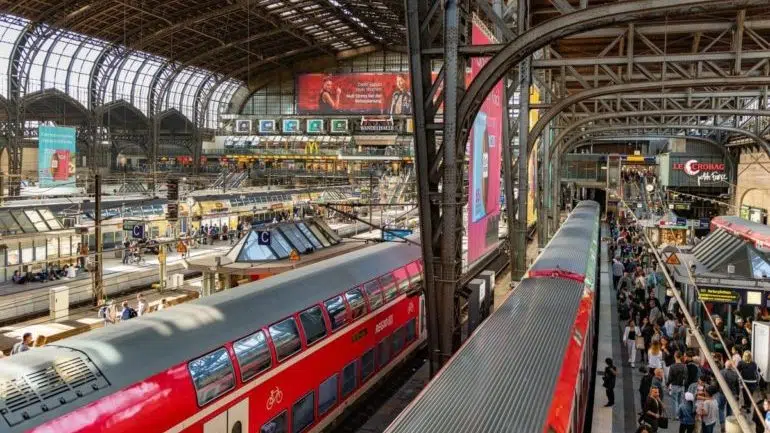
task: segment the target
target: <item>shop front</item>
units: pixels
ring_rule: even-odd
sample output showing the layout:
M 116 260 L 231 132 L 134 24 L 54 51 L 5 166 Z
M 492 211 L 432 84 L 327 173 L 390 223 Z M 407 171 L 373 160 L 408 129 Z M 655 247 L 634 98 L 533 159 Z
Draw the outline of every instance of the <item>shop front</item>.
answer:
M 229 215 L 231 208 L 229 200 L 221 199 L 223 200 L 209 201 L 202 201 L 193 206 L 198 208 L 198 215 L 199 220 L 196 229 L 205 226 L 212 227 L 210 226 L 221 227 L 226 225 L 231 229 L 235 228 L 234 226 L 230 227 L 230 215 Z
M 722 194 L 726 194 L 732 181 L 730 168 L 721 156 L 711 155 L 706 155 L 695 158 L 691 155 L 683 153 L 666 153 L 658 156 L 660 171 L 660 184 L 673 194 L 669 197 L 678 208 L 674 209 L 682 216 L 693 219 L 702 218 L 725 213 L 726 209 L 722 209 L 718 203 Z M 702 200 L 694 199 L 691 195 L 704 198 Z M 678 197 L 675 192 L 687 193 Z

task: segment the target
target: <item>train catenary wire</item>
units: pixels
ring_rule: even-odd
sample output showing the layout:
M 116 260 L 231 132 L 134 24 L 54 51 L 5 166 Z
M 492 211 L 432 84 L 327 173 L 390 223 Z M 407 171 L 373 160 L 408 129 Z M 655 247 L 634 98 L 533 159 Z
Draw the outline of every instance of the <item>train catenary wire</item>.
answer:
M 584 201 L 578 204 L 508 298 L 471 336 L 429 384 L 387 429 L 385 433 L 486 433 L 493 432 L 550 433 L 583 432 L 591 430 L 585 413 L 592 400 L 595 372 L 597 308 L 600 229 L 600 206 L 596 202 Z

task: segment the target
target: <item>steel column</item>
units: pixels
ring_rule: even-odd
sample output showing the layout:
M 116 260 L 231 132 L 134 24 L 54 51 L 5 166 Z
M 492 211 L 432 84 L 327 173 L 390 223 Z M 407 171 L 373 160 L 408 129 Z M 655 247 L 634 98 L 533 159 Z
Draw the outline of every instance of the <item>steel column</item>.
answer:
M 528 176 L 530 152 L 525 144 L 529 142 L 529 112 L 531 77 L 531 57 L 527 56 L 522 59 L 518 66 L 519 74 L 519 129 L 518 133 L 519 151 L 517 168 L 518 182 L 517 213 L 518 217 L 514 228 L 515 244 L 511 253 L 515 258 L 515 266 L 511 271 L 512 280 L 521 279 L 526 270 L 528 190 L 529 190 Z M 520 0 L 518 4 L 517 27 L 518 34 L 522 35 L 528 30 L 529 16 L 529 0 Z
M 434 241 L 434 230 L 440 230 L 440 210 L 435 199 L 438 194 L 438 181 L 431 179 L 430 168 L 437 158 L 435 134 L 427 125 L 435 123 L 432 97 L 428 97 L 431 86 L 431 58 L 423 55 L 423 50 L 432 46 L 432 41 L 422 29 L 430 27 L 432 17 L 431 10 L 435 10 L 427 2 L 416 0 L 405 0 L 408 46 L 414 117 L 415 170 L 419 205 L 421 243 L 424 262 L 424 278 L 423 283 L 426 300 L 426 315 L 429 343 L 429 351 L 431 376 L 435 374 L 441 366 L 436 275 L 439 269 L 436 265 L 436 257 L 441 254 Z M 436 0 L 433 5 L 438 7 L 440 0 Z

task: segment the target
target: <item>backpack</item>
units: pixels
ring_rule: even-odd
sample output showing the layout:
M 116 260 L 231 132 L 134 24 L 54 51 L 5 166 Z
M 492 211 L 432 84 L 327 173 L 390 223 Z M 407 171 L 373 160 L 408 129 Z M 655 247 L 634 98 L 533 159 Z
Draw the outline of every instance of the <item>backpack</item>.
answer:
M 136 318 L 138 315 L 137 311 L 135 309 L 131 308 L 129 308 L 129 318 Z

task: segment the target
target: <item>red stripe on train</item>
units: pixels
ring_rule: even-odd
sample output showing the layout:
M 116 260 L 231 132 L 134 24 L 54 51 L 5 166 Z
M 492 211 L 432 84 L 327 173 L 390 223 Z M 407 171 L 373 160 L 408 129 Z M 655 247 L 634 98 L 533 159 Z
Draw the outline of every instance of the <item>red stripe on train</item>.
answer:
M 586 393 L 592 372 L 583 372 L 581 395 L 579 399 L 579 407 L 575 407 L 577 387 L 580 376 L 580 370 L 583 363 L 586 343 L 590 344 L 589 334 L 594 304 L 594 295 L 590 292 L 586 291 L 579 305 L 575 320 L 567 346 L 559 377 L 553 392 L 553 397 L 543 431 L 547 433 L 566 433 L 570 431 L 573 411 L 579 410 L 580 421 L 574 432 L 581 432 L 585 414 L 585 409 L 588 399 Z M 590 367 L 589 363 L 584 366 Z

